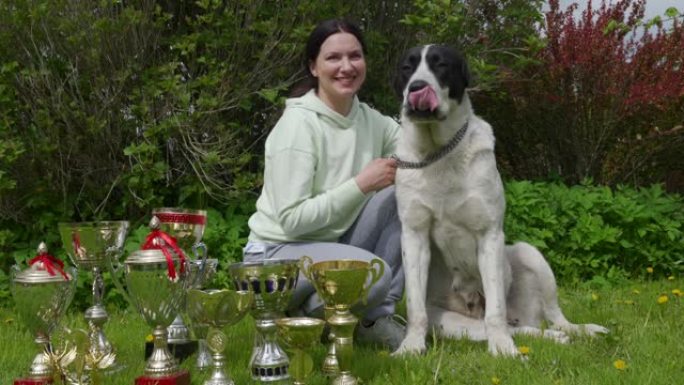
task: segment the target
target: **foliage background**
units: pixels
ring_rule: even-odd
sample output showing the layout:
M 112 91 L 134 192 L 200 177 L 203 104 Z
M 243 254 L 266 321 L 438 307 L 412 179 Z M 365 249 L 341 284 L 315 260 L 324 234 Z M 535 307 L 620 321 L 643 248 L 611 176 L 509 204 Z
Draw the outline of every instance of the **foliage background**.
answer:
M 205 238 L 212 255 L 224 261 L 238 260 L 246 234 L 246 218 L 251 214 L 261 183 L 263 141 L 281 111 L 289 87 L 302 76 L 301 49 L 314 23 L 330 17 L 346 17 L 358 22 L 365 30 L 369 76 L 360 98 L 389 115 L 397 116 L 398 102 L 391 88 L 393 69 L 402 50 L 419 43 L 440 42 L 455 45 L 465 53 L 477 81 L 472 91 L 475 109 L 496 128 L 498 165 L 507 181 L 509 208 L 507 227 L 510 239 L 526 239 L 544 249 L 562 280 L 616 279 L 656 264 L 664 275 L 682 270 L 682 200 L 651 185 L 663 184 L 671 193 L 684 191 L 684 165 L 680 154 L 684 146 L 684 33 L 682 13 L 672 8 L 659 20 L 643 20 L 643 0 L 625 0 L 588 8 L 578 21 L 551 0 L 549 13 L 541 13 L 542 0 L 421 0 L 405 1 L 361 0 L 340 2 L 247 0 L 152 1 L 8 0 L 0 3 L 0 303 L 7 299 L 8 266 L 32 257 L 37 243 L 44 239 L 55 255 L 64 256 L 56 229 L 58 221 L 129 219 L 133 228 L 127 248 L 135 248 L 144 234 L 150 208 L 162 206 L 180 206 L 209 209 L 209 224 Z

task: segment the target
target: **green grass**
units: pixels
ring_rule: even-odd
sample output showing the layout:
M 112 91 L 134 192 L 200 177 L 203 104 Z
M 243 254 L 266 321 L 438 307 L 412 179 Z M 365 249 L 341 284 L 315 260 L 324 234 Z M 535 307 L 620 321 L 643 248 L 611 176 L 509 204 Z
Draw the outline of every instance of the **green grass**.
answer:
M 427 384 L 486 384 L 518 385 L 548 384 L 556 385 L 667 384 L 680 384 L 684 375 L 684 342 L 682 298 L 671 292 L 676 289 L 684 291 L 684 285 L 680 279 L 650 282 L 630 281 L 620 285 L 593 290 L 588 288 L 561 289 L 560 301 L 566 315 L 573 322 L 602 324 L 612 330 L 608 336 L 595 338 L 577 337 L 569 345 L 560 345 L 544 339 L 523 336 L 515 337 L 517 345 L 529 347 L 528 359 L 496 358 L 488 355 L 485 343 L 460 340 L 433 340 L 426 355 L 404 358 L 393 358 L 386 351 L 360 346 L 355 347 L 354 374 L 361 378 L 363 384 L 394 384 L 398 385 Z M 106 384 L 133 384 L 134 378 L 142 373 L 144 340 L 149 331 L 137 313 L 130 311 L 115 311 L 104 330 L 118 350 L 118 360 L 126 364 L 125 370 L 106 378 Z M 33 339 L 21 326 L 11 309 L 0 309 L 0 384 L 10 384 L 12 379 L 23 374 L 35 353 Z M 228 369 L 236 384 L 252 384 L 247 368 L 254 331 L 250 317 L 227 330 L 231 342 L 228 351 Z M 71 312 L 63 322 L 69 326 L 84 327 L 82 313 Z M 193 384 L 201 384 L 206 375 L 192 370 L 192 358 L 181 365 L 191 371 Z M 325 347 L 319 346 L 312 352 L 318 368 L 325 353 Z M 328 380 L 316 372 L 309 382 L 313 385 L 327 384 Z M 627 364 L 624 370 L 615 369 L 614 362 L 621 359 Z M 657 298 L 664 294 L 668 296 L 668 302 L 659 305 Z

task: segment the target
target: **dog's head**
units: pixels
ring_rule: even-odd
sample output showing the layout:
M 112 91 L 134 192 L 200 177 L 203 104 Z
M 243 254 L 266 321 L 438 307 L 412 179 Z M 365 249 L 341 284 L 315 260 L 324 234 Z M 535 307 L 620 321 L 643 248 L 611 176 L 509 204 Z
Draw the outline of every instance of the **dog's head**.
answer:
M 412 48 L 405 53 L 399 63 L 394 84 L 396 93 L 403 101 L 402 106 L 403 114 L 412 120 L 421 121 L 444 120 L 450 110 L 452 104 L 460 104 L 470 82 L 470 76 L 467 63 L 461 54 L 453 48 L 442 45 L 427 45 Z

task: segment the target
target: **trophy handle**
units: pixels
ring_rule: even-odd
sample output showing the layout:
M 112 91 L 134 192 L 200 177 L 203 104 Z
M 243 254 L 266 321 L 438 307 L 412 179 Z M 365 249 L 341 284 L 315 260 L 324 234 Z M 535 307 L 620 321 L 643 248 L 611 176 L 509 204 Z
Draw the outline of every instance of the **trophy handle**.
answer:
M 313 261 L 311 257 L 305 255 L 300 258 L 298 263 L 300 272 L 302 272 L 306 278 L 310 281 L 313 286 L 314 282 L 310 267 L 313 263 Z
M 363 288 L 362 297 L 364 305 L 367 304 L 367 296 L 370 289 L 381 277 L 384 273 L 385 266 L 382 260 L 378 258 L 373 258 L 370 262 L 369 272 L 371 280 L 369 284 Z M 377 266 L 377 268 L 374 267 Z

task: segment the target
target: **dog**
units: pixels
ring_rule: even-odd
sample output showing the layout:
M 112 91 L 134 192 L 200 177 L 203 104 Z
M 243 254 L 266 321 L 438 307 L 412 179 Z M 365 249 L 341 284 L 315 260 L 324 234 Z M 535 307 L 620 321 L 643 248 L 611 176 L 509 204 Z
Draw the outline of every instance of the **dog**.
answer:
M 402 129 L 395 156 L 398 168 L 395 181 L 399 215 L 402 225 L 402 242 L 408 324 L 405 338 L 394 354 L 423 352 L 426 348 L 425 338 L 429 328 L 446 337 L 467 337 L 474 340 L 488 340 L 488 351 L 494 355 L 514 356 L 519 354 L 512 338 L 514 334 L 525 333 L 547 337 L 559 342 L 567 342 L 569 333 L 584 332 L 591 335 L 608 332 L 603 326 L 591 324 L 575 325 L 566 320 L 558 305 L 556 282 L 549 264 L 537 249 L 526 243 L 504 246 L 503 222 L 505 209 L 503 184 L 495 160 L 493 131 L 488 123 L 474 114 L 467 91 L 470 84 L 470 75 L 466 61 L 456 49 L 440 45 L 428 45 L 409 49 L 400 61 L 395 81 L 396 92 L 402 98 L 401 119 Z M 540 330 L 542 320 L 548 320 L 555 329 Z

